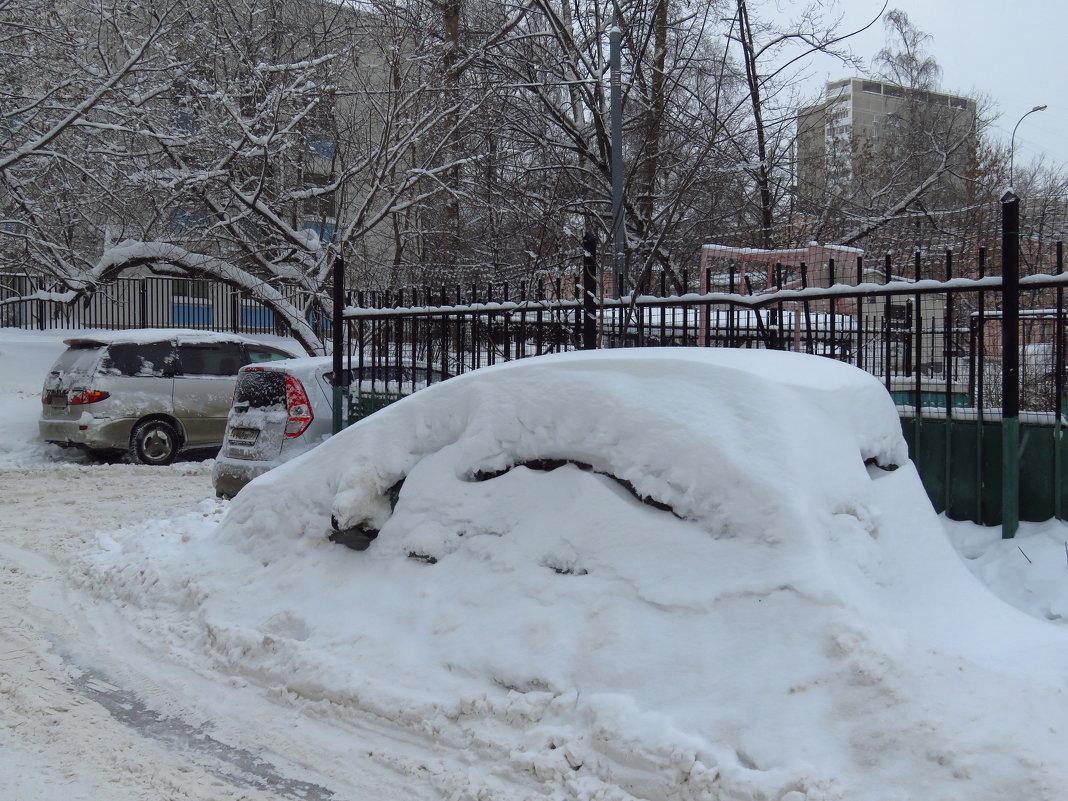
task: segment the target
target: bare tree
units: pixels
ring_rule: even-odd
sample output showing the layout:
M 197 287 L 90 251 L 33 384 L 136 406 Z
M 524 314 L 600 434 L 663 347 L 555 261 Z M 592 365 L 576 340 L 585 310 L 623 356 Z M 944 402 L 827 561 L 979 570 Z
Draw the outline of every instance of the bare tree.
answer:
M 142 83 L 115 102 L 117 110 L 138 122 L 118 124 L 101 110 L 51 137 L 48 158 L 65 170 L 76 160 L 73 151 L 87 151 L 82 171 L 92 188 L 82 192 L 77 181 L 66 180 L 61 200 L 71 209 L 85 209 L 74 227 L 79 236 L 64 237 L 58 198 L 46 215 L 27 201 L 23 240 L 33 250 L 35 271 L 59 284 L 36 298 L 68 302 L 93 292 L 128 269 L 218 279 L 276 312 L 311 353 L 323 349 L 305 319 L 320 300 L 337 249 L 344 248 L 368 269 L 389 256 L 388 221 L 441 192 L 441 179 L 455 167 L 442 146 L 427 147 L 423 141 L 462 112 L 457 100 L 427 87 L 418 56 L 418 33 L 391 15 L 392 8 L 354 10 L 328 2 L 214 2 L 186 3 L 169 31 L 150 29 L 156 46 L 173 53 L 173 62 L 153 74 L 165 77 L 147 93 Z M 146 4 L 138 15 L 121 16 L 124 48 L 129 50 L 127 31 L 146 28 L 155 11 Z M 97 136 L 88 148 L 79 135 L 85 129 Z M 121 82 L 107 71 L 107 86 Z
M 876 56 L 882 80 L 871 82 L 870 96 L 877 98 L 874 124 L 860 125 L 855 119 L 848 139 L 839 139 L 827 154 L 820 187 L 804 186 L 801 206 L 810 216 L 809 238 L 849 244 L 862 243 L 898 250 L 915 242 L 914 226 L 921 221 L 949 220 L 946 215 L 986 201 L 981 198 L 978 154 L 987 110 L 983 102 L 937 91 L 937 82 L 941 72 L 935 58 L 925 50 L 930 37 L 915 27 L 904 12 L 893 10 L 884 19 L 889 42 Z M 820 125 L 830 124 L 836 98 L 832 98 L 809 114 Z
M 941 79 L 942 71 L 934 56 L 927 52 L 926 47 L 932 36 L 916 27 L 901 9 L 892 9 L 884 15 L 884 23 L 889 41 L 875 56 L 875 62 L 880 68 L 880 76 L 891 83 L 919 91 L 936 89 Z

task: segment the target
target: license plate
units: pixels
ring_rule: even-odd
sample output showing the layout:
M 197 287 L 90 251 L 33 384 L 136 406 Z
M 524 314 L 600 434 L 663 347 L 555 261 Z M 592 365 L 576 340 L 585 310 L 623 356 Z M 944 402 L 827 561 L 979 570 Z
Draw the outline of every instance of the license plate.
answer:
M 54 394 L 50 396 L 49 402 L 52 407 L 63 408 L 68 405 L 67 395 L 65 394 Z
M 258 437 L 259 431 L 255 429 L 247 428 L 234 428 L 231 432 L 231 439 L 235 441 L 239 441 L 244 444 L 251 444 L 255 442 Z

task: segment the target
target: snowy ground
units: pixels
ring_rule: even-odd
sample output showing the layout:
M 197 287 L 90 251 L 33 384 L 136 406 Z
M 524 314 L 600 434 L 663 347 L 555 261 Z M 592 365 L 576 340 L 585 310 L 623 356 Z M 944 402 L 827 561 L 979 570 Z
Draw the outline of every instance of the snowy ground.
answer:
M 369 631 L 363 646 L 344 623 L 387 590 L 374 570 L 400 581 L 429 565 L 393 565 L 317 541 L 297 541 L 277 530 L 253 546 L 218 525 L 230 505 L 212 498 L 209 462 L 185 461 L 164 469 L 93 462 L 35 441 L 41 379 L 61 347 L 55 334 L 1 330 L 0 349 L 0 798 L 78 801 L 153 799 L 587 799 L 678 798 L 825 801 L 832 799 L 1056 799 L 1064 796 L 1060 759 L 1068 669 L 1068 530 L 1059 523 L 1025 524 L 1018 539 L 1002 542 L 997 531 L 945 520 L 932 546 L 878 550 L 843 537 L 834 564 L 853 559 L 859 570 L 849 581 L 871 578 L 886 592 L 906 586 L 946 602 L 928 621 L 921 613 L 843 608 L 858 597 L 856 587 L 833 588 L 834 601 L 770 592 L 779 625 L 757 629 L 749 612 L 761 599 L 700 593 L 687 597 L 636 584 L 654 603 L 640 618 L 651 638 L 660 624 L 687 625 L 655 611 L 708 602 L 704 615 L 729 607 L 737 624 L 720 612 L 714 631 L 721 642 L 748 643 L 760 653 L 659 677 L 656 690 L 640 686 L 644 672 L 663 664 L 664 654 L 641 654 L 641 643 L 620 654 L 616 684 L 630 694 L 612 699 L 568 695 L 567 659 L 581 651 L 591 672 L 606 676 L 630 624 L 603 607 L 607 629 L 598 634 L 516 607 L 526 624 L 541 624 L 544 648 L 561 650 L 559 661 L 521 652 L 523 642 L 493 629 L 486 648 L 439 596 L 409 631 L 455 634 L 473 653 L 447 655 L 462 671 L 448 680 L 419 661 L 437 655 L 423 642 L 396 630 Z M 595 476 L 565 469 L 534 478 L 539 492 L 604 498 L 605 510 L 618 501 Z M 506 476 L 501 497 L 519 527 L 528 516 L 559 523 Z M 732 698 L 729 689 L 758 686 L 771 698 L 781 684 L 803 699 L 792 717 L 754 697 Z M 914 650 L 936 627 L 932 620 L 959 622 L 951 659 L 934 644 Z M 709 745 L 705 716 L 718 706 L 737 736 Z M 471 659 L 511 672 L 509 687 L 478 685 Z M 827 753 L 842 743 L 841 772 L 784 758 Z M 915 535 L 929 525 L 922 509 L 897 509 L 890 515 Z M 887 497 L 908 497 L 915 489 L 905 472 L 881 480 Z M 828 634 L 809 612 L 847 623 L 814 647 L 801 634 Z M 427 548 L 442 544 L 408 519 L 409 540 Z M 685 569 L 634 551 L 651 569 L 686 576 Z M 871 785 L 856 784 L 858 757 L 867 760 Z M 474 587 L 460 602 L 486 615 Z M 658 720 L 646 706 L 652 698 L 673 713 Z M 744 730 L 755 719 L 778 724 L 778 731 Z M 529 583 L 528 574 L 513 571 L 502 579 Z M 425 587 L 429 596 L 454 586 L 444 583 Z M 670 537 L 691 536 L 682 520 Z M 738 674 L 758 664 L 761 678 Z M 731 581 L 731 569 L 714 573 L 719 581 Z

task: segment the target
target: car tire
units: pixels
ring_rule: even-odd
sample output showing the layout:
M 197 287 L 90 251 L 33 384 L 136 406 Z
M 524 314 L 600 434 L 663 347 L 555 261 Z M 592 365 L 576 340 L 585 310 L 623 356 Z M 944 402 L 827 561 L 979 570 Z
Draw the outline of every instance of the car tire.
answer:
M 133 429 L 130 440 L 129 455 L 132 463 L 157 466 L 169 465 L 179 452 L 179 434 L 173 425 L 163 420 L 153 419 L 139 422 Z

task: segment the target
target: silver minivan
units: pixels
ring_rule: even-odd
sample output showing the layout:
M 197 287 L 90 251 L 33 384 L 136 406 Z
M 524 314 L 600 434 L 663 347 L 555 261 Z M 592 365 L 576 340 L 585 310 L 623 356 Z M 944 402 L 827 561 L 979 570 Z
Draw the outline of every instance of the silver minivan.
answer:
M 295 354 L 239 335 L 162 329 L 115 332 L 97 332 L 65 340 L 67 347 L 53 365 L 44 382 L 39 430 L 42 438 L 51 443 L 82 448 L 98 454 L 126 451 L 136 464 L 168 465 L 181 450 L 218 448 L 222 442 L 238 371 L 243 365 L 291 358 Z

